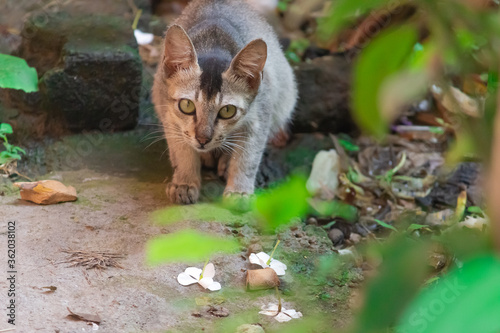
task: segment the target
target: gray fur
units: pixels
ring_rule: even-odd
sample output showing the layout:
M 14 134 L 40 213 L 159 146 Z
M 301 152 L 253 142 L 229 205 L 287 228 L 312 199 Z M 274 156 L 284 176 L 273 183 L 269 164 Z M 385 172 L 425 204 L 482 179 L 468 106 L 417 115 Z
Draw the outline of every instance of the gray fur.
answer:
M 174 171 L 173 179 L 167 187 L 167 194 L 172 202 L 185 204 L 197 202 L 201 183 L 200 169 L 202 162 L 211 166 L 217 165 L 219 175 L 225 175 L 227 179 L 225 195 L 237 194 L 246 195 L 253 193 L 255 179 L 263 152 L 269 137 L 286 128 L 295 105 L 297 92 L 292 70 L 284 56 L 276 36 L 271 27 L 242 0 L 193 0 L 166 33 L 165 64 L 160 62 L 153 88 L 153 98 L 158 116 L 163 124 L 170 152 L 170 158 Z M 196 115 L 186 115 L 178 109 L 178 101 L 183 98 L 191 99 L 196 105 Z M 228 104 L 235 105 L 238 111 L 232 119 L 223 119 L 218 116 L 219 109 Z M 189 37 L 190 43 L 184 36 L 185 31 Z

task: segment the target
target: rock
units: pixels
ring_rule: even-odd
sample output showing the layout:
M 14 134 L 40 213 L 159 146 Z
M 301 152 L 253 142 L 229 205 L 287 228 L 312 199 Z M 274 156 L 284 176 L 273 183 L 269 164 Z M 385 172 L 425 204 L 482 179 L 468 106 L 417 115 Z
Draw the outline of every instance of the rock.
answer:
M 359 234 L 355 233 L 351 233 L 349 239 L 352 243 L 356 244 L 360 242 L 362 238 L 363 237 Z
M 342 244 L 344 240 L 344 233 L 339 229 L 333 228 L 328 232 L 328 236 L 332 242 L 334 246 L 337 246 Z
M 63 122 L 62 127 L 73 131 L 90 130 L 113 131 L 133 128 L 137 124 L 142 76 L 142 65 L 137 46 L 130 23 L 120 17 L 99 15 L 76 16 L 63 12 L 47 15 L 43 20 L 32 19 L 27 21 L 21 34 L 23 38 L 18 54 L 27 60 L 28 64 L 36 68 L 40 78 L 39 85 L 38 100 L 34 96 L 36 106 L 42 110 L 53 123 L 55 118 Z
M 328 151 L 321 150 L 323 151 L 318 152 L 313 162 L 312 169 L 306 184 L 307 189 L 311 195 L 326 200 L 334 198 L 339 184 L 338 175 L 341 170 L 338 154 L 335 150 L 332 149 Z
M 54 204 L 62 202 L 73 201 L 77 200 L 77 196 L 75 188 L 71 186 L 66 187 L 64 184 L 54 180 L 42 180 L 44 181 L 30 182 L 24 182 L 14 183 L 14 186 L 20 188 L 21 199 L 44 205 Z
M 253 270 L 248 270 L 246 278 L 246 286 L 248 290 L 254 290 L 271 289 L 276 287 L 280 285 L 280 281 L 277 274 L 273 269 L 268 267 L 268 268 Z
M 263 248 L 261 244 L 257 243 L 253 243 L 249 245 L 247 251 L 247 256 L 248 256 L 252 253 L 258 253 L 263 251 Z
M 319 132 L 337 133 L 342 132 L 347 133 L 355 131 L 356 127 L 351 117 L 349 110 L 349 98 L 351 67 L 350 60 L 346 57 L 339 55 L 337 56 L 329 56 L 317 58 L 309 62 L 305 62 L 298 65 L 295 70 L 299 93 L 299 97 L 293 119 L 292 131 L 296 133 L 307 132 Z
M 260 325 L 256 324 L 245 324 L 238 326 L 236 330 L 236 333 L 265 333 L 265 330 Z

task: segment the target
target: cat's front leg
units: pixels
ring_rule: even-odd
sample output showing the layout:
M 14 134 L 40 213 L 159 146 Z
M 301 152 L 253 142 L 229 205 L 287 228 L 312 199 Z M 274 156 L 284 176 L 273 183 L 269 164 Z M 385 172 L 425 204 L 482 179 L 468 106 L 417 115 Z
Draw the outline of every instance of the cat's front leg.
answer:
M 169 199 L 172 203 L 179 204 L 192 204 L 198 202 L 201 184 L 201 163 L 199 154 L 189 145 L 181 145 L 177 144 L 171 140 L 167 140 L 169 148 L 170 159 L 173 170 L 173 174 L 172 181 L 167 184 L 166 192 Z
M 224 192 L 224 196 L 240 196 L 245 197 L 254 193 L 255 181 L 256 175 L 258 171 L 260 163 L 266 144 L 267 136 L 265 135 L 250 135 L 245 142 L 240 142 L 238 147 L 232 153 L 227 170 L 227 184 Z

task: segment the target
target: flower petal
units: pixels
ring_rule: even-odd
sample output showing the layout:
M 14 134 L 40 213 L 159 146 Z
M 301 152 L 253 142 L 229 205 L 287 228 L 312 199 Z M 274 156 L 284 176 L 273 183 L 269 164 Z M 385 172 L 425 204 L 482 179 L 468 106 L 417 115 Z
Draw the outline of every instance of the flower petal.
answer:
M 221 289 L 221 284 L 218 282 L 214 282 L 208 286 L 208 289 L 211 291 L 216 291 Z
M 262 263 L 260 259 L 259 259 L 255 253 L 251 253 L 249 257 L 249 261 L 250 263 L 258 265 L 264 268 L 268 266 L 264 264 L 266 263 Z
M 273 269 L 279 277 L 285 275 L 285 271 L 287 268 L 286 264 L 283 263 L 277 260 L 272 259 L 270 264 L 269 267 Z
M 270 257 L 267 253 L 263 252 L 260 252 L 256 255 L 261 262 L 264 268 L 265 267 L 269 267 L 270 266 L 266 263 L 269 261 Z
M 198 280 L 194 278 L 185 272 L 183 272 L 178 275 L 177 280 L 180 284 L 185 286 L 193 284 L 198 282 Z
M 279 313 L 279 314 L 274 317 L 278 322 L 287 322 L 291 320 L 292 318 L 284 313 L 282 312 Z
M 205 269 L 203 273 L 203 278 L 207 277 L 208 278 L 213 278 L 215 275 L 215 269 L 213 264 L 212 263 L 208 263 L 205 267 Z
M 260 308 L 263 310 L 259 312 L 259 314 L 263 314 L 269 316 L 273 316 L 277 315 L 278 311 L 278 305 L 276 304 L 269 303 L 268 305 L 264 305 Z
M 201 286 L 212 291 L 220 290 L 221 288 L 221 286 L 219 282 L 214 282 L 212 278 L 206 277 L 205 277 L 198 281 L 198 282 Z
M 198 268 L 194 267 L 188 267 L 187 269 L 186 267 L 185 273 L 188 274 L 194 278 L 194 279 L 199 280 L 202 270 Z
M 134 35 L 139 45 L 149 44 L 153 41 L 154 37 L 154 35 L 150 33 L 145 33 L 137 29 L 135 30 L 134 31 Z
M 291 310 L 283 310 L 282 312 L 291 317 L 292 318 L 300 318 L 302 317 L 302 313 L 297 311 L 293 309 L 289 309 Z

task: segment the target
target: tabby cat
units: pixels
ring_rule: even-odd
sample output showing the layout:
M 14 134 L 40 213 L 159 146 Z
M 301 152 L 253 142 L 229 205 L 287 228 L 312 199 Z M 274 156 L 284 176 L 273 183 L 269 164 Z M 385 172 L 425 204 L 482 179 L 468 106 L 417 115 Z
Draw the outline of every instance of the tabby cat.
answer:
M 156 74 L 153 89 L 153 99 L 157 113 L 163 125 L 169 149 L 170 160 L 174 170 L 173 177 L 166 190 L 171 202 L 181 204 L 196 203 L 199 197 L 201 182 L 201 166 L 217 167 L 219 175 L 227 179 L 224 196 L 253 194 L 256 175 L 268 139 L 285 129 L 290 119 L 296 102 L 297 92 L 293 72 L 282 51 L 278 40 L 270 25 L 243 0 L 194 0 L 186 8 L 181 15 L 167 30 L 164 42 L 164 52 Z

